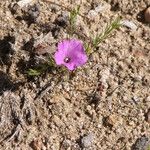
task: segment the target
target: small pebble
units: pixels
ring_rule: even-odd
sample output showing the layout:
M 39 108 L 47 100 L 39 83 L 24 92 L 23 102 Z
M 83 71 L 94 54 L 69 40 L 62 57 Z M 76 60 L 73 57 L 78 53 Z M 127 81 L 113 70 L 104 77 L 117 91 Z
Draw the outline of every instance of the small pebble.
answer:
M 117 127 L 123 123 L 123 118 L 122 118 L 119 116 L 115 114 L 110 115 L 109 117 L 107 117 L 105 121 L 107 122 L 105 122 L 106 124 L 107 125 L 111 127 Z
M 41 139 L 35 139 L 37 140 L 33 140 L 30 144 L 30 147 L 34 150 L 41 150 L 42 148 L 42 143 Z
M 94 139 L 94 137 L 93 133 L 89 133 L 88 135 L 84 136 L 81 140 L 81 141 L 83 148 L 91 147 L 93 143 Z
M 31 3 L 32 2 L 34 1 L 32 0 L 22 0 L 17 3 L 21 8 Z
M 146 116 L 146 120 L 149 124 L 150 122 L 150 110 L 149 108 L 148 113 L 147 111 L 145 118 Z
M 107 11 L 110 10 L 110 5 L 108 4 L 102 4 L 98 5 L 95 9 L 96 12 L 98 13 L 102 13 Z
M 123 20 L 122 22 L 121 20 L 121 24 L 131 29 L 131 30 L 135 30 L 133 31 L 137 30 L 137 26 L 131 21 L 127 20 Z
M 148 23 L 150 23 L 150 7 L 148 7 L 145 12 L 144 17 L 145 15 L 145 21 Z
M 28 14 L 32 16 L 32 18 L 37 18 L 39 16 L 40 12 L 40 5 L 38 4 L 34 4 L 34 5 L 29 7 L 28 12 Z
M 66 139 L 62 142 L 61 148 L 64 149 L 69 149 L 71 146 L 71 141 Z
M 88 18 L 92 20 L 94 20 L 98 14 L 95 10 L 90 10 L 88 14 Z
M 149 150 L 150 145 L 150 141 L 148 137 L 144 136 L 143 136 L 139 138 L 138 138 L 133 146 L 133 148 L 131 149 L 136 150 Z
M 59 26 L 63 27 L 67 26 L 67 20 L 68 18 L 67 17 L 59 16 L 55 21 L 55 23 Z

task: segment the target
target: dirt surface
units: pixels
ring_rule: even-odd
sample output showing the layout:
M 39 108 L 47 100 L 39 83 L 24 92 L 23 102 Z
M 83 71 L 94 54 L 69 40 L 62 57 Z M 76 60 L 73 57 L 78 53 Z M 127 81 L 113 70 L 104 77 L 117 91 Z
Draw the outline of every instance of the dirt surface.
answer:
M 1 0 L 0 3 L 0 149 L 3 150 L 95 150 L 128 150 L 133 149 L 138 150 L 147 150 L 150 143 L 150 28 L 149 24 L 144 22 L 143 12 L 150 4 L 150 0 L 108 0 L 104 1 L 98 0 L 72 0 L 56 1 L 57 4 L 67 7 L 61 7 L 42 0 L 31 2 L 24 7 L 17 5 L 18 0 Z M 76 5 L 81 5 L 80 14 L 85 17 L 78 16 L 77 21 L 78 28 L 76 38 L 81 32 L 88 37 L 102 31 L 106 25 L 108 23 L 118 16 L 121 16 L 123 20 L 128 20 L 132 22 L 137 26 L 137 30 L 133 30 L 124 26 L 117 30 L 98 47 L 98 51 L 91 56 L 85 66 L 76 70 L 71 77 L 67 74 L 61 75 L 57 70 L 50 70 L 41 76 L 32 78 L 27 76 L 26 71 L 40 61 L 40 56 L 34 56 L 34 46 L 39 44 L 42 39 L 48 47 L 47 51 L 51 53 L 55 51 L 57 42 L 68 37 L 66 29 L 68 22 L 68 17 L 69 13 L 66 8 L 74 8 Z M 96 8 L 100 8 L 97 13 L 93 14 Z

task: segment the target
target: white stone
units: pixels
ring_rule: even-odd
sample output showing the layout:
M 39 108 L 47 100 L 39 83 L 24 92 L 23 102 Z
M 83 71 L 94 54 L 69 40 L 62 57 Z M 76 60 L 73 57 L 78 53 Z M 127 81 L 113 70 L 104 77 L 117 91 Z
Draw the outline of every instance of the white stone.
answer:
M 96 12 L 99 13 L 110 10 L 110 5 L 106 4 L 100 4 L 102 5 L 98 5 L 95 9 Z
M 88 134 L 87 136 L 83 137 L 81 141 L 84 148 L 85 147 L 91 147 L 93 143 L 94 139 L 94 134 L 92 133 Z
M 33 1 L 34 0 L 20 0 L 17 4 L 21 7 L 23 7 L 27 5 Z
M 137 31 L 137 26 L 135 25 L 136 24 L 131 21 L 127 20 L 125 20 L 121 21 L 121 23 L 122 25 L 127 27 L 135 31 L 136 29 Z
M 88 14 L 88 18 L 93 19 L 99 14 L 94 10 L 90 10 Z

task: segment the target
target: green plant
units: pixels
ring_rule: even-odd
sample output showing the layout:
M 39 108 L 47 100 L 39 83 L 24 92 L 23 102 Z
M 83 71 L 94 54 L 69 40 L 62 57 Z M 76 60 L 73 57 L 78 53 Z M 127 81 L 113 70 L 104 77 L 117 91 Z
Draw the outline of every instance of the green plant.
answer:
M 120 21 L 120 17 L 119 17 L 114 20 L 114 21 L 107 25 L 104 31 L 104 32 L 101 33 L 96 35 L 97 36 L 93 39 L 93 43 L 92 44 L 95 49 L 103 40 L 104 40 L 108 37 L 113 30 L 118 29 L 121 25 Z
M 32 69 L 30 68 L 27 72 L 28 75 L 31 76 L 38 76 L 42 74 L 44 72 L 49 68 L 55 67 L 55 63 L 53 57 L 51 56 L 49 56 L 47 62 L 43 63 L 44 64 L 40 64 L 36 66 L 34 67 L 36 68 Z
M 77 15 L 79 15 L 80 7 L 81 6 L 77 6 L 77 8 L 74 8 L 74 9 L 70 11 L 69 19 L 70 25 L 70 33 L 72 36 L 74 32 L 76 27 L 76 23 Z
M 117 29 L 121 26 L 120 19 L 119 17 L 114 20 L 114 21 L 107 25 L 103 32 L 98 34 L 93 38 L 93 37 L 90 38 L 85 35 L 86 34 L 80 33 L 79 33 L 77 25 L 76 27 L 77 16 L 79 15 L 82 17 L 88 19 L 79 13 L 80 9 L 80 5 L 75 8 L 71 10 L 70 8 L 67 8 L 63 6 L 62 8 L 64 8 L 70 11 L 69 20 L 69 24 L 68 29 L 70 30 L 66 30 L 69 32 L 69 40 L 65 42 L 63 41 L 61 41 L 58 45 L 63 42 L 63 43 L 67 43 L 65 45 L 70 42 L 73 41 L 73 44 L 69 44 L 71 45 L 69 48 L 71 51 L 72 49 L 72 53 L 66 53 L 66 50 L 68 47 L 64 49 L 64 44 L 61 48 L 61 49 L 63 53 L 57 59 L 52 56 L 49 57 L 46 62 L 37 66 L 33 69 L 29 69 L 27 72 L 28 75 L 32 76 L 36 76 L 40 75 L 50 68 L 48 67 L 54 68 L 57 70 L 58 70 L 56 65 L 57 63 L 57 65 L 61 65 L 59 60 L 61 59 L 61 63 L 65 65 L 65 66 L 72 65 L 72 61 L 70 61 L 70 58 L 74 58 L 75 55 L 76 57 L 76 59 L 72 59 L 74 63 L 77 62 L 77 66 L 81 63 L 80 59 L 83 59 L 83 57 L 79 58 L 76 56 L 81 56 L 76 54 L 77 49 L 74 50 L 74 44 L 75 46 L 78 40 L 72 40 L 73 35 L 76 34 L 82 41 L 84 36 L 85 43 L 84 41 L 84 46 L 83 51 L 85 47 L 86 52 L 84 55 L 88 54 L 89 55 L 96 51 L 96 49 L 102 41 L 103 41 L 111 34 L 113 30 Z M 62 56 L 63 54 L 67 57 L 63 60 L 62 61 L 63 56 Z M 75 66 L 71 66 L 73 67 L 69 70 L 74 70 Z M 57 5 L 61 7 L 59 4 L 55 4 Z M 58 51 L 56 51 L 55 54 L 58 53 Z M 56 61 L 58 60 L 59 62 L 58 64 Z M 76 49 L 78 46 L 77 44 Z M 89 21 L 87 20 L 86 20 L 87 22 Z M 70 57 L 67 56 L 69 55 Z M 86 55 L 85 58 L 87 57 Z M 80 43 L 79 45 L 81 45 Z M 54 58 L 55 60 L 54 62 Z M 81 35 L 83 36 L 80 36 Z M 86 60 L 87 62 L 87 59 Z

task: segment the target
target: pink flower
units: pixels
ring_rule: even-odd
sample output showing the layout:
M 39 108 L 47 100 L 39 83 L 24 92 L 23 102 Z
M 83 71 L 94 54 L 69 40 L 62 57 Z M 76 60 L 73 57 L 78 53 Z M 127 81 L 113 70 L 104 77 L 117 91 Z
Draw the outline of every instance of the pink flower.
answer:
M 73 70 L 77 68 L 79 66 L 80 66 L 84 65 L 87 61 L 88 59 L 84 49 L 83 45 L 80 41 L 75 39 L 70 39 L 72 40 L 64 40 L 59 43 L 58 42 L 58 47 L 56 52 L 54 56 L 55 61 L 57 65 L 62 65 L 66 66 L 69 70 Z

